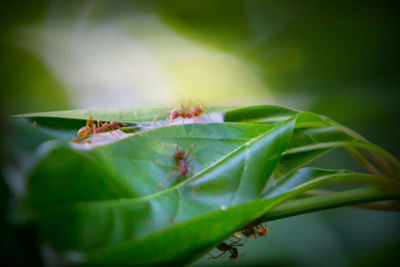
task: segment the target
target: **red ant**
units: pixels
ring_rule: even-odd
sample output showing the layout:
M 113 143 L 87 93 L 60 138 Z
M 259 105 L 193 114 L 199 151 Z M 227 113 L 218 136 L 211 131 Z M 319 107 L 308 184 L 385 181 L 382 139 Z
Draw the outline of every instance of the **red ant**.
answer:
M 247 237 L 251 237 L 253 239 L 257 238 L 259 236 L 265 236 L 269 228 L 266 225 L 262 224 L 252 223 L 246 227 L 243 231 L 242 229 L 239 233 L 235 233 L 235 237 L 240 238 L 241 236 L 241 234 L 243 234 Z
M 236 259 L 238 256 L 238 249 L 234 247 L 238 246 L 242 246 L 244 245 L 240 243 L 241 239 L 239 239 L 229 244 L 228 244 L 224 242 L 219 244 L 217 247 L 218 251 L 219 250 L 223 252 L 217 256 L 210 255 L 213 259 L 217 259 L 219 258 L 227 252 L 228 252 L 232 255 L 230 255 L 230 259 Z
M 97 133 L 103 132 L 116 130 L 121 128 L 122 126 L 126 126 L 125 124 L 114 121 L 109 122 L 108 124 L 107 122 L 103 123 L 101 121 L 97 121 L 97 127 L 93 119 L 93 115 L 90 115 L 86 123 L 86 126 L 83 127 L 78 130 L 78 136 L 83 138 L 87 138 L 92 132 L 95 135 Z
M 171 124 L 172 124 L 174 120 L 180 117 L 189 119 L 194 118 L 200 116 L 204 112 L 208 113 L 203 104 L 201 103 L 194 107 L 192 107 L 193 105 L 192 99 L 189 96 L 188 111 L 187 113 L 182 103 L 177 105 L 171 112 L 164 113 L 160 113 L 156 115 L 151 124 L 152 125 L 160 115 L 165 114 L 170 114 L 167 120 L 169 119 L 170 123 Z M 178 107 L 180 106 L 182 110 L 181 112 L 177 112 Z
M 204 164 L 197 158 L 192 158 L 189 160 L 188 158 L 194 147 L 193 143 L 187 153 L 182 149 L 179 148 L 177 144 L 171 144 L 171 146 L 175 146 L 177 148 L 176 149 L 173 155 L 169 155 L 165 157 L 172 157 L 174 160 L 174 168 L 171 172 L 170 177 L 174 171 L 174 170 L 177 166 L 178 170 L 177 173 L 177 177 L 182 177 L 186 178 L 189 168 L 191 168 L 191 172 L 190 176 L 194 175 L 193 174 L 194 166 L 190 164 L 193 160 L 197 160 L 198 161 L 204 166 Z M 160 142 L 160 146 L 164 144 Z

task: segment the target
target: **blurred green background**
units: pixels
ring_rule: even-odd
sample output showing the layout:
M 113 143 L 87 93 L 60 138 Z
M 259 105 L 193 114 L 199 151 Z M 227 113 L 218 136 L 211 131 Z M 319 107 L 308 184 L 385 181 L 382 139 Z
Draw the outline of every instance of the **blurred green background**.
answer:
M 351 2 L 347 1 L 202 1 L 47 1 L 9 1 L 0 8 L 0 81 L 1 115 L 78 108 L 116 108 L 162 106 L 174 106 L 181 102 L 186 103 L 189 96 L 207 106 L 228 105 L 277 104 L 324 114 L 348 126 L 399 157 L 399 100 L 400 78 L 398 74 L 400 33 L 397 10 L 393 4 L 376 1 Z M 248 265 L 343 266 L 354 264 L 374 263 L 373 259 L 393 259 L 400 242 L 400 213 L 343 208 L 271 222 L 268 240 L 246 241 L 242 251 L 246 254 L 236 264 Z M 40 263 L 37 253 L 40 249 L 33 230 L 15 231 L 4 217 L 2 221 L 2 254 L 16 262 L 25 262 L 17 256 L 22 254 L 32 262 Z M 361 169 L 340 150 L 317 160 L 316 166 L 356 169 Z M 11 204 L 7 202 L 6 185 L 2 184 L 2 214 L 6 214 Z M 205 257 L 197 264 L 221 264 L 224 260 L 215 262 Z M 4 121 L 3 128 L 7 132 L 7 125 Z

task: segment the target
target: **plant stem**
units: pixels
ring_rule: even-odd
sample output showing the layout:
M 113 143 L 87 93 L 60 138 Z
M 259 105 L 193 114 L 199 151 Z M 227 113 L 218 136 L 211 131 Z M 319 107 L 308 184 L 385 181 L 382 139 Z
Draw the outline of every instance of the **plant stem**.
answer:
M 344 148 L 368 171 L 373 174 L 380 175 L 382 175 L 381 174 L 358 150 L 353 147 L 347 146 Z
M 391 192 L 380 187 L 368 187 L 366 188 L 355 189 L 314 196 L 307 198 L 289 201 L 278 206 L 270 211 L 259 219 L 260 222 L 270 221 L 302 214 L 328 209 L 358 204 L 364 204 L 373 201 L 388 200 L 399 199 L 399 196 L 395 193 Z M 373 208 L 380 209 L 376 204 Z

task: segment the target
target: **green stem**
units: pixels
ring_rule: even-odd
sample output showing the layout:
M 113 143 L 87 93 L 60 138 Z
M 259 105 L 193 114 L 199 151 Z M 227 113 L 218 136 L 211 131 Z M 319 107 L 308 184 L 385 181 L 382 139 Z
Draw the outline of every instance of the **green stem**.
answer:
M 385 187 L 389 190 L 395 192 L 400 195 L 400 182 L 391 178 L 385 176 L 381 176 L 368 174 L 364 174 L 350 173 L 351 174 L 337 175 L 331 175 L 323 176 L 301 184 L 293 188 L 290 192 L 303 192 L 304 189 L 308 190 L 326 185 L 338 183 L 353 183 L 368 184 L 379 185 Z
M 265 201 L 271 198 L 276 198 L 276 201 L 267 211 L 272 209 L 278 206 L 282 203 L 286 201 L 302 194 L 312 189 L 320 187 L 326 185 L 338 183 L 354 183 L 367 184 L 380 185 L 385 187 L 389 190 L 385 190 L 386 194 L 388 194 L 392 199 L 395 197 L 399 198 L 400 194 L 400 184 L 398 181 L 388 177 L 369 174 L 364 174 L 351 173 L 347 174 L 328 175 L 324 176 L 313 179 L 296 186 L 289 190 L 284 193 L 280 193 L 275 191 L 272 191 L 264 197 Z M 375 201 L 375 199 L 366 202 Z M 385 197 L 384 200 L 389 199 Z M 325 195 L 330 196 L 331 194 Z M 318 196 L 323 197 L 324 195 Z M 351 197 L 351 193 L 349 196 Z
M 400 179 L 400 175 L 390 166 L 390 162 L 395 167 L 400 169 L 400 164 L 398 160 L 392 155 L 384 150 L 380 148 L 378 152 L 378 150 L 374 151 L 369 150 L 368 148 L 363 148 L 367 150 L 366 151 L 374 160 L 383 171 L 389 176 L 394 177 L 398 179 Z M 352 130 L 334 121 L 329 119 L 329 122 L 335 127 L 343 131 L 353 137 L 360 140 L 370 143 L 366 138 Z
M 270 221 L 293 216 L 322 210 L 346 206 L 366 203 L 375 201 L 388 200 L 395 200 L 400 198 L 397 194 L 384 189 L 382 187 L 373 187 L 355 189 L 327 194 L 319 195 L 307 198 L 289 201 L 278 206 L 270 211 L 259 219 L 259 221 Z
M 382 175 L 381 174 L 358 150 L 353 147 L 347 146 L 344 148 L 368 171 L 373 174 L 380 175 Z
M 369 154 L 371 157 L 377 164 L 389 177 L 393 177 L 397 179 L 400 179 L 400 175 L 395 171 L 387 160 L 381 156 L 373 152 L 366 150 L 365 150 L 367 154 Z
M 356 205 L 356 207 L 362 208 L 379 210 L 392 211 L 396 211 L 400 210 L 400 200 L 385 200 L 381 201 L 368 203 L 364 203 Z

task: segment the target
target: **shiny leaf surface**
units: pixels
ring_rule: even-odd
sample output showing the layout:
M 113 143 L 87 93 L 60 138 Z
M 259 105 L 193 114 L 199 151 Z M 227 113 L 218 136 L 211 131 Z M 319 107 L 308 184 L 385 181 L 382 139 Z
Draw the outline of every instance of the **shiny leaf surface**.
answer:
M 259 218 L 270 219 L 284 217 L 332 207 L 385 199 L 396 199 L 400 191 L 397 179 L 380 175 L 356 173 L 344 170 L 326 170 L 300 167 L 336 147 L 350 147 L 374 152 L 393 168 L 397 168 L 398 161 L 389 153 L 323 116 L 274 106 L 256 106 L 236 109 L 230 108 L 210 108 L 209 112 L 222 112 L 225 123 L 202 123 L 145 127 L 139 131 L 121 140 L 116 133 L 107 133 L 116 141 L 95 146 L 88 144 L 83 150 L 70 142 L 87 117 L 93 115 L 96 120 L 134 123 L 150 123 L 156 115 L 169 109 L 93 110 L 28 114 L 17 121 L 42 137 L 41 142 L 37 142 L 34 159 L 26 178 L 25 194 L 22 199 L 20 213 L 25 215 L 40 228 L 43 239 L 58 252 L 75 251 L 82 255 L 74 263 L 83 264 L 151 265 L 162 264 L 186 264 L 194 261 L 233 233 Z M 362 186 L 355 191 L 332 192 L 329 197 L 318 196 L 299 198 L 303 193 L 315 188 L 337 183 L 350 183 Z M 177 147 L 187 153 L 191 150 L 182 167 L 173 157 Z M 365 184 L 380 186 L 370 190 L 364 189 Z M 293 199 L 287 204 L 281 204 L 288 199 Z M 187 174 L 180 175 L 183 168 Z

